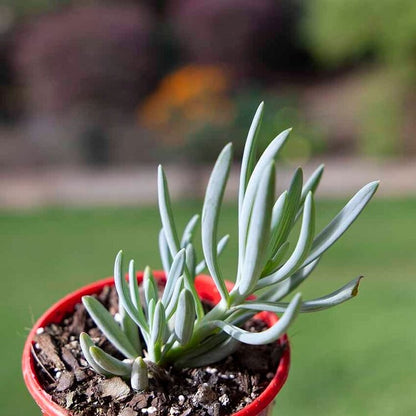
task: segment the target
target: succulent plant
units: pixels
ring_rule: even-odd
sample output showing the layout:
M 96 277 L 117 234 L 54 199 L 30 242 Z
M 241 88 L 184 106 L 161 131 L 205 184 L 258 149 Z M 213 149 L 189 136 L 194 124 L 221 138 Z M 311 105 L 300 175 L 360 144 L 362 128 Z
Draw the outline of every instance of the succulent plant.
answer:
M 84 333 L 80 337 L 81 346 L 85 357 L 95 371 L 106 376 L 117 375 L 130 379 L 132 387 L 137 390 L 147 389 L 149 373 L 154 376 L 163 375 L 163 366 L 191 367 L 210 364 L 220 360 L 233 352 L 240 342 L 258 345 L 275 341 L 285 332 L 300 312 L 311 312 L 333 307 L 357 295 L 360 276 L 329 295 L 304 302 L 298 292 L 289 303 L 281 301 L 299 286 L 314 270 L 322 256 L 354 222 L 376 191 L 379 182 L 369 183 L 360 190 L 322 231 L 315 235 L 315 215 L 314 194 L 318 186 L 324 169 L 322 164 L 303 185 L 302 169 L 297 169 L 288 189 L 275 200 L 275 159 L 288 139 L 290 129 L 279 133 L 257 160 L 256 146 L 263 110 L 263 102 L 257 110 L 248 134 L 242 161 L 238 199 L 238 263 L 234 287 L 228 291 L 218 259 L 228 240 L 228 235 L 217 241 L 217 229 L 222 201 L 232 161 L 232 145 L 228 144 L 219 155 L 207 186 L 201 219 L 202 261 L 197 262 L 193 239 L 199 215 L 192 216 L 180 238 L 175 224 L 166 177 L 162 167 L 158 170 L 158 197 L 162 228 L 159 235 L 159 249 L 167 282 L 161 295 L 150 268 L 146 266 L 141 291 L 137 282 L 134 261 L 130 261 L 127 282 L 122 271 L 122 251 L 116 256 L 114 271 L 115 286 L 119 297 L 119 317 L 118 322 L 95 297 L 85 296 L 83 302 L 90 315 L 106 337 L 126 359 L 122 361 L 111 356 L 95 345 L 90 337 Z M 221 297 L 221 301 L 206 313 L 194 285 L 195 276 L 201 272 L 207 268 Z M 252 333 L 241 328 L 242 324 L 259 311 L 283 313 L 277 323 L 262 332 Z M 297 222 L 301 221 L 300 230 L 295 243 L 288 240 Z

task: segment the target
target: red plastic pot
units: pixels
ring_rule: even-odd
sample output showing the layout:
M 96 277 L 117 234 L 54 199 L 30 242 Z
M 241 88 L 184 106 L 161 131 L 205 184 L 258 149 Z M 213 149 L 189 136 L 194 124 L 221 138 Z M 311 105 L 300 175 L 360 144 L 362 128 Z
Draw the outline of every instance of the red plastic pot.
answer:
M 42 389 L 36 374 L 34 366 L 34 360 L 31 351 L 37 330 L 49 324 L 61 322 L 65 315 L 73 311 L 76 304 L 81 301 L 82 296 L 99 293 L 107 285 L 114 285 L 113 278 L 107 278 L 84 287 L 68 295 L 49 308 L 38 320 L 30 332 L 25 344 L 22 359 L 22 365 L 24 381 L 30 393 L 40 408 L 44 416 L 71 416 L 70 412 L 52 401 L 51 396 Z M 287 379 L 290 363 L 290 349 L 287 336 L 283 335 L 278 342 L 286 345 L 284 352 L 274 377 L 261 395 L 254 401 L 231 416 L 264 416 L 271 413 L 272 402 Z M 201 275 L 196 278 L 195 284 L 198 293 L 202 299 L 209 302 L 216 303 L 220 300 L 220 296 L 211 278 L 205 275 Z M 270 326 L 274 324 L 278 318 L 273 313 L 261 312 L 256 316 Z M 163 284 L 165 280 L 164 272 L 154 272 L 155 278 Z M 138 272 L 137 278 L 140 283 L 144 274 Z M 229 283 L 229 289 L 233 285 Z

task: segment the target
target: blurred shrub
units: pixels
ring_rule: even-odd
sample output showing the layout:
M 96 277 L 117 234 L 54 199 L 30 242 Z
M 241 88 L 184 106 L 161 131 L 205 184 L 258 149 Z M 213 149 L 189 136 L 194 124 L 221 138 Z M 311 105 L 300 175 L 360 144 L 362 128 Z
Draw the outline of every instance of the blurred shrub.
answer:
M 360 108 L 359 115 L 359 132 L 358 149 L 362 154 L 372 156 L 385 156 L 396 155 L 404 152 L 404 146 L 402 134 L 402 125 L 405 121 L 404 102 L 405 92 L 403 83 L 398 78 L 396 74 L 386 70 L 379 70 L 371 73 L 367 76 L 363 82 L 359 103 Z
M 174 151 L 179 156 L 186 157 L 188 161 L 205 162 L 214 160 L 220 149 L 229 141 L 233 141 L 235 158 L 241 156 L 246 135 L 260 97 L 264 98 L 267 108 L 263 122 L 260 149 L 267 145 L 274 134 L 291 126 L 295 127 L 294 137 L 284 153 L 294 159 L 307 159 L 311 156 L 322 151 L 325 147 L 322 133 L 310 125 L 301 117 L 296 99 L 292 97 L 279 95 L 274 92 L 261 87 L 247 86 L 241 87 L 232 85 L 226 71 L 216 66 L 189 65 L 181 68 L 164 79 L 154 93 L 149 96 L 139 110 L 139 120 L 155 137 L 162 151 L 168 151 L 171 158 Z
M 411 64 L 415 70 L 416 58 L 416 2 L 412 0 L 317 0 L 311 0 L 304 2 L 305 12 L 304 29 L 306 42 L 323 63 L 330 65 L 335 65 L 359 58 L 369 54 L 374 55 L 378 59 L 393 64 L 401 63 Z
M 294 39 L 291 35 L 295 29 L 291 23 L 295 17 L 292 13 L 295 1 L 257 0 L 178 0 L 170 2 L 170 20 L 185 58 L 191 62 L 203 64 L 224 64 L 233 69 L 238 75 L 248 75 L 259 74 L 278 61 L 282 59 L 294 49 L 286 46 Z
M 99 4 L 62 9 L 35 19 L 20 31 L 16 43 L 16 67 L 21 79 L 25 85 L 28 96 L 30 109 L 38 111 L 62 111 L 81 105 L 86 105 L 120 111 L 134 109 L 139 99 L 151 89 L 155 81 L 156 58 L 152 42 L 154 24 L 152 16 L 145 8 L 130 4 L 119 5 Z
M 414 103 L 414 85 L 416 77 L 416 2 L 412 0 L 310 0 L 304 3 L 305 15 L 303 26 L 303 37 L 312 52 L 323 65 L 332 68 L 360 61 L 375 62 L 378 68 L 369 70 L 362 78 L 362 92 L 360 96 L 359 109 L 357 122 L 359 126 L 358 149 L 366 155 L 382 156 L 400 154 L 407 154 L 407 148 L 414 151 L 414 146 L 408 143 L 414 142 L 415 130 L 408 132 L 404 126 L 413 124 L 408 120 L 416 117 L 416 113 L 406 111 L 409 101 Z

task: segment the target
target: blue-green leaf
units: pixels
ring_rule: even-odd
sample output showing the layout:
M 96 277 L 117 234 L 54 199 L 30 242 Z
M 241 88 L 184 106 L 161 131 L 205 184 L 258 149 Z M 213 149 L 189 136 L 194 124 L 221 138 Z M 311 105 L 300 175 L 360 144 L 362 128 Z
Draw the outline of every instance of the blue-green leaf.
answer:
M 295 222 L 296 214 L 298 211 L 301 196 L 303 179 L 303 172 L 301 168 L 298 168 L 293 176 L 287 195 L 285 199 L 285 204 L 283 205 L 278 224 L 274 229 L 271 241 L 271 252 L 273 253 L 286 241 Z M 277 206 L 276 210 L 281 207 Z
M 261 278 L 262 277 L 263 277 L 273 273 L 278 269 L 286 254 L 288 250 L 290 245 L 289 241 L 284 242 L 272 257 L 266 264 L 265 268 L 263 270 Z
M 125 377 L 130 376 L 131 372 L 132 365 L 128 363 L 119 360 L 113 357 L 105 352 L 100 348 L 96 346 L 91 346 L 89 350 L 90 354 L 97 364 L 108 372 L 114 375 Z
M 279 238 L 280 231 L 283 227 L 284 218 L 286 214 L 287 208 L 287 204 L 288 192 L 284 191 L 279 197 L 275 203 L 273 207 L 272 213 L 271 228 L 271 235 L 269 245 L 269 252 L 271 256 L 280 247 L 276 247 L 277 243 L 277 239 Z
M 223 321 L 212 321 L 213 325 L 217 326 L 234 338 L 241 342 L 253 345 L 262 345 L 276 341 L 284 333 L 294 320 L 298 314 L 301 305 L 302 299 L 300 294 L 297 294 L 292 300 L 281 318 L 273 326 L 268 329 L 258 333 L 254 333 L 249 331 L 244 330 L 236 326 L 227 323 Z
M 153 299 L 156 303 L 158 299 L 158 288 L 152 273 L 151 269 L 147 266 L 144 271 L 143 280 L 143 284 L 142 284 L 144 292 L 146 303 L 147 304 L 149 304 L 151 299 Z
M 130 298 L 132 303 L 137 311 L 137 314 L 141 317 L 141 321 L 145 322 L 145 318 L 141 301 L 139 287 L 136 274 L 134 260 L 129 261 L 129 288 Z
M 172 295 L 168 301 L 168 303 L 166 307 L 166 314 L 167 320 L 170 320 L 175 312 L 177 307 L 177 303 L 179 298 L 179 296 L 184 286 L 184 277 L 182 276 L 180 277 L 179 277 L 175 285 Z
M 285 280 L 276 284 L 277 285 L 270 286 L 266 292 L 259 296 L 258 300 L 264 300 L 273 302 L 277 302 L 286 296 L 296 288 L 311 274 L 318 264 L 320 260 L 320 257 L 312 262 L 308 265 L 302 268 Z
M 131 300 L 130 295 L 129 287 L 124 277 L 121 269 L 122 267 L 122 251 L 120 251 L 116 257 L 114 268 L 114 280 L 117 293 L 120 301 L 122 305 L 130 316 L 139 327 L 145 340 L 147 340 L 149 329 L 141 307 L 137 309 Z
M 161 220 L 165 235 L 172 257 L 175 256 L 179 249 L 179 241 L 173 216 L 168 186 L 166 176 L 163 169 L 161 165 L 159 165 L 158 172 L 158 196 L 159 208 Z
M 166 326 L 166 322 L 165 309 L 162 302 L 159 300 L 156 304 L 152 322 L 151 329 L 151 343 L 154 345 L 161 343 L 165 333 Z
M 187 289 L 183 289 L 179 297 L 178 304 L 175 314 L 175 334 L 177 339 L 180 344 L 184 345 L 189 342 L 192 336 L 194 326 L 195 318 L 195 307 L 193 297 L 191 292 Z
M 167 241 L 164 232 L 163 228 L 162 228 L 159 233 L 159 250 L 162 263 L 164 271 L 165 271 L 166 275 L 168 274 L 171 267 L 172 259 Z
M 339 239 L 355 220 L 365 207 L 375 193 L 379 184 L 379 180 L 368 184 L 355 194 L 355 195 L 337 215 L 318 235 L 314 240 L 311 249 L 311 251 L 304 263 L 303 266 L 307 265 L 321 255 Z
M 80 335 L 80 343 L 81 349 L 85 358 L 90 366 L 99 374 L 105 375 L 110 377 L 111 373 L 107 371 L 99 365 L 96 362 L 91 355 L 89 349 L 95 345 L 87 333 L 83 332 Z
M 302 192 L 300 200 L 300 205 L 302 206 L 309 192 L 315 193 L 318 187 L 324 171 L 324 164 L 321 164 L 312 174 L 309 178 L 305 184 L 302 189 Z
M 82 299 L 83 304 L 93 320 L 109 341 L 124 355 L 129 358 L 137 357 L 140 353 L 130 342 L 128 338 L 114 319 L 114 318 L 98 300 L 91 296 L 84 296 Z
M 120 321 L 121 327 L 124 333 L 132 345 L 136 350 L 140 352 L 142 348 L 141 345 L 138 328 L 136 324 L 125 310 L 123 306 L 120 303 L 119 307 Z
M 183 248 L 187 246 L 187 244 L 191 243 L 192 241 L 193 236 L 194 232 L 199 220 L 199 215 L 194 215 L 190 220 L 186 226 L 184 230 L 180 244 L 180 247 Z
M 286 142 L 291 129 L 288 129 L 278 135 L 269 145 L 263 153 L 253 170 L 244 195 L 239 217 L 239 272 L 237 275 L 237 283 L 241 274 L 241 270 L 244 256 L 246 237 L 247 232 L 254 200 L 262 174 L 268 165 L 273 161 L 274 161 L 280 151 Z
M 231 235 L 226 235 L 222 237 L 217 245 L 217 258 L 221 255 L 225 248 L 229 240 L 230 236 Z M 206 265 L 205 260 L 203 260 L 196 266 L 195 273 L 196 275 L 201 274 L 206 267 Z
M 137 357 L 134 361 L 132 366 L 131 377 L 130 382 L 131 380 L 131 385 L 134 390 L 139 392 L 143 391 L 147 389 L 149 385 L 148 374 L 148 369 L 146 364 L 142 357 Z
M 202 246 L 206 263 L 210 273 L 223 300 L 228 301 L 229 295 L 225 283 L 218 265 L 217 252 L 217 229 L 219 214 L 225 188 L 229 173 L 232 160 L 232 145 L 228 144 L 222 151 L 219 156 L 213 170 L 207 186 L 202 212 L 202 223 L 201 228 Z
M 243 200 L 246 188 L 248 184 L 249 180 L 254 168 L 256 159 L 257 138 L 260 130 L 264 107 L 264 102 L 261 102 L 257 109 L 254 117 L 251 124 L 245 144 L 241 167 L 240 177 L 239 194 L 239 212 L 241 212 Z
M 262 271 L 264 267 L 267 253 L 266 249 L 269 242 L 270 225 L 274 198 L 275 174 L 274 162 L 272 162 L 266 168 L 260 181 L 258 191 L 255 198 L 248 233 L 243 265 L 241 272 L 241 278 L 236 287 L 236 289 L 242 298 L 251 293 L 256 285 Z
M 276 283 L 284 279 L 297 271 L 308 254 L 313 240 L 315 225 L 315 212 L 312 194 L 311 191 L 306 198 L 301 230 L 297 244 L 292 254 L 283 266 L 275 272 L 263 278 L 258 282 L 257 289 L 263 288 Z
M 152 328 L 152 324 L 154 316 L 155 309 L 156 303 L 154 299 L 152 298 L 147 306 L 147 317 L 149 325 L 150 331 L 151 333 Z
M 168 274 L 166 284 L 162 296 L 162 301 L 165 306 L 167 305 L 171 297 L 175 287 L 176 283 L 179 278 L 184 272 L 185 263 L 186 259 L 186 250 L 183 248 L 175 255 L 170 269 Z
M 192 244 L 188 243 L 186 246 L 186 266 L 192 277 L 195 277 L 195 258 L 196 256 L 194 248 Z
M 351 281 L 341 288 L 325 296 L 315 299 L 303 302 L 301 303 L 300 312 L 312 312 L 324 310 L 340 304 L 354 297 L 358 294 L 358 288 L 362 276 Z M 287 309 L 289 304 L 286 302 L 259 302 L 253 301 L 234 307 L 238 309 L 261 311 L 267 311 L 277 313 L 282 313 Z

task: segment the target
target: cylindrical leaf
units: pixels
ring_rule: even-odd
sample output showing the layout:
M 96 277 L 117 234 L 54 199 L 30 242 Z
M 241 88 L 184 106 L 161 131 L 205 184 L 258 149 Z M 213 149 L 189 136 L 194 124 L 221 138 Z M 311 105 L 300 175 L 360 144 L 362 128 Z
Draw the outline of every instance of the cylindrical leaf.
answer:
M 223 300 L 228 301 L 229 295 L 220 269 L 218 264 L 217 251 L 217 230 L 219 215 L 224 193 L 230 170 L 232 159 L 232 146 L 230 142 L 224 148 L 218 157 L 210 177 L 206 190 L 202 212 L 201 231 L 202 247 L 207 267 Z
M 159 250 L 162 263 L 163 267 L 164 270 L 166 275 L 168 274 L 171 267 L 172 258 L 170 252 L 163 228 L 162 228 L 159 233 Z
M 298 314 L 302 300 L 300 294 L 297 294 L 292 300 L 284 313 L 277 323 L 276 323 L 270 328 L 258 333 L 247 331 L 223 321 L 212 321 L 213 325 L 217 326 L 234 338 L 244 343 L 255 345 L 262 345 L 276 341 L 284 333 L 294 320 Z
M 153 299 L 156 303 L 159 298 L 157 285 L 153 276 L 153 274 L 148 265 L 144 270 L 143 279 L 143 286 L 144 296 L 146 300 L 146 304 L 148 305 L 149 304 L 151 299 Z
M 166 308 L 166 317 L 168 321 L 173 315 L 176 310 L 179 297 L 184 285 L 184 278 L 182 275 L 177 281 L 173 292 L 171 298 L 170 298 Z
M 298 241 L 292 254 L 283 266 L 273 273 L 259 280 L 257 287 L 259 289 L 272 285 L 283 280 L 295 272 L 301 267 L 302 263 L 307 256 L 313 240 L 315 225 L 315 209 L 312 194 L 310 191 L 306 199 L 301 229 Z
M 95 345 L 87 333 L 84 332 L 80 334 L 80 343 L 81 349 L 85 358 L 90 366 L 99 374 L 105 375 L 106 376 L 110 376 L 111 374 L 99 365 L 95 361 L 90 353 L 90 347 L 96 346 Z
M 162 297 L 162 301 L 165 306 L 167 305 L 172 294 L 174 290 L 176 283 L 178 279 L 184 272 L 185 263 L 186 257 L 186 250 L 183 248 L 174 256 L 172 264 L 168 274 L 166 284 L 163 293 Z
M 96 346 L 92 346 L 89 350 L 92 357 L 100 366 L 113 375 L 117 375 L 119 376 L 126 377 L 130 375 L 132 366 L 131 364 L 121 361 L 113 357 L 105 352 L 100 348 Z
M 194 215 L 190 220 L 186 226 L 184 230 L 182 238 L 180 244 L 181 248 L 188 246 L 186 245 L 192 242 L 192 240 L 194 232 L 199 220 L 199 215 Z
M 123 275 L 121 266 L 122 260 L 122 250 L 117 254 L 114 266 L 114 279 L 115 285 L 119 300 L 130 316 L 139 327 L 146 342 L 149 334 L 149 328 L 141 308 L 136 308 L 133 303 L 131 299 L 128 285 Z
M 256 160 L 257 138 L 260 130 L 264 107 L 264 102 L 261 102 L 257 109 L 249 130 L 245 144 L 244 149 L 240 175 L 239 194 L 238 198 L 239 206 L 239 213 L 241 211 L 243 200 L 247 185 L 254 168 Z
M 180 295 L 175 315 L 175 334 L 180 344 L 184 345 L 189 342 L 192 336 L 194 326 L 195 316 L 195 310 L 194 301 L 191 292 L 187 289 L 183 289 Z
M 132 366 L 131 379 L 131 384 L 132 388 L 136 391 L 143 391 L 147 389 L 149 384 L 148 375 L 148 370 L 147 366 L 142 357 L 137 357 L 134 361 Z
M 368 184 L 355 194 L 354 196 L 338 214 L 319 234 L 314 240 L 312 246 L 311 251 L 304 263 L 303 266 L 305 266 L 320 256 L 331 246 L 335 243 L 350 226 L 360 214 L 375 193 L 379 185 L 379 181 L 375 181 Z
M 163 305 L 160 299 L 156 304 L 151 327 L 151 343 L 154 344 L 161 343 L 165 333 L 166 325 L 166 321 L 165 310 Z
M 269 241 L 270 226 L 274 197 L 275 173 L 274 162 L 271 162 L 267 167 L 264 172 L 255 198 L 247 235 L 247 239 L 243 267 L 241 270 L 241 278 L 235 288 L 242 297 L 249 295 L 255 287 L 258 280 L 263 269 L 267 253 L 266 249 Z
M 85 296 L 81 299 L 84 305 L 91 317 L 109 341 L 124 355 L 129 358 L 133 358 L 139 355 L 139 351 L 132 345 L 127 337 L 114 319 L 114 318 L 98 300 L 91 296 Z
M 166 239 L 172 256 L 175 256 L 179 249 L 179 241 L 173 216 L 170 197 L 168 187 L 167 180 L 163 169 L 161 165 L 159 165 L 158 172 L 158 197 L 159 209 L 161 220 L 163 227 Z

